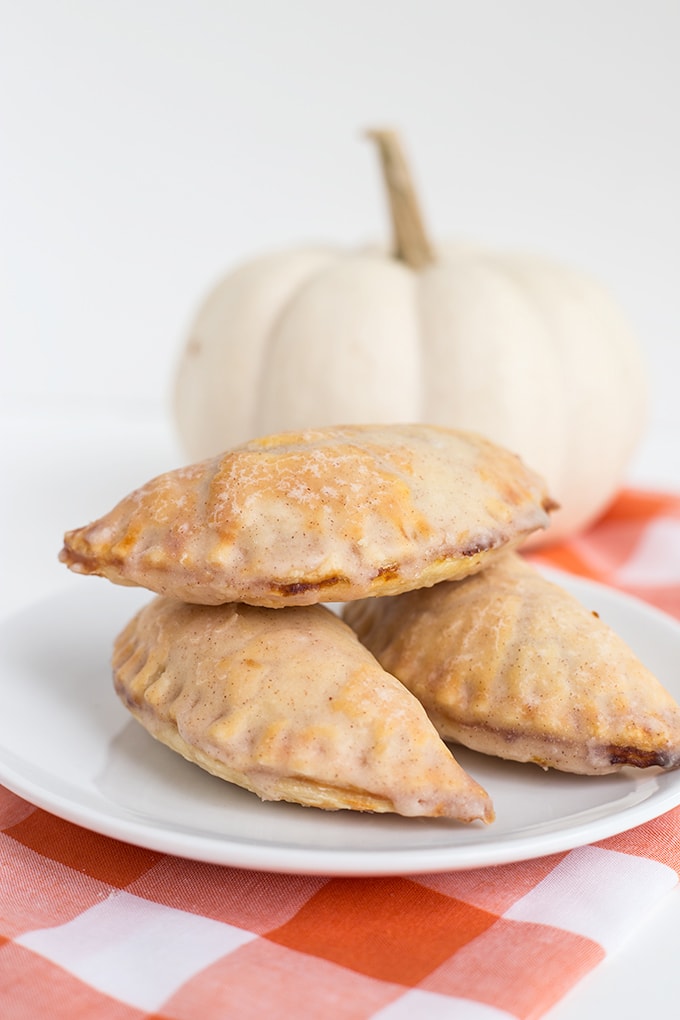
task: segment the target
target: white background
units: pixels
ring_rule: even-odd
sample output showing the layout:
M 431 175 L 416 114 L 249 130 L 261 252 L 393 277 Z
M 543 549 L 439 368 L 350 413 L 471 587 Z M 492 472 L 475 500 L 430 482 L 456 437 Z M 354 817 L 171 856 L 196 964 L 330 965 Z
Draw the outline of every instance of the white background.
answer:
M 491 247 L 539 252 L 585 269 L 609 286 L 633 322 L 648 355 L 654 395 L 652 428 L 674 417 L 680 356 L 678 294 L 680 219 L 680 4 L 675 0 L 343 0 L 2 0 L 0 40 L 0 326 L 2 333 L 1 405 L 51 407 L 55 401 L 140 414 L 167 413 L 175 362 L 197 305 L 217 278 L 253 254 L 316 240 L 352 245 L 389 236 L 375 153 L 362 134 L 369 125 L 400 128 L 413 166 L 430 232 L 437 237 L 474 239 Z
M 648 360 L 653 395 L 650 425 L 630 474 L 631 481 L 680 488 L 680 309 L 677 302 L 680 273 L 680 2 L 670 0 L 249 0 L 0 0 L 0 405 L 4 543 L 0 609 L 5 613 L 78 580 L 55 561 L 63 531 L 103 512 L 134 485 L 175 463 L 176 443 L 169 411 L 175 366 L 195 310 L 217 278 L 254 254 L 317 240 L 352 245 L 389 237 L 376 155 L 362 133 L 373 125 L 401 130 L 433 237 L 474 239 L 493 248 L 538 252 L 586 270 L 610 287 L 634 325 Z M 675 1011 L 680 994 L 680 972 L 675 964 L 680 896 L 553 1012 L 556 1020 Z

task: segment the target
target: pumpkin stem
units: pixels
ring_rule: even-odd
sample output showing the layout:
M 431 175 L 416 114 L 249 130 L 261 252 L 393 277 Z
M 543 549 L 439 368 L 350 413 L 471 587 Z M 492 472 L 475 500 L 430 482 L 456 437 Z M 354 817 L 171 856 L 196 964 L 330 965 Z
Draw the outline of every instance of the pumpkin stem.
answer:
M 397 133 L 391 130 L 377 129 L 367 131 L 367 136 L 377 143 L 390 207 L 394 237 L 395 256 L 412 268 L 419 269 L 434 261 L 434 254 L 425 229 L 412 177 Z

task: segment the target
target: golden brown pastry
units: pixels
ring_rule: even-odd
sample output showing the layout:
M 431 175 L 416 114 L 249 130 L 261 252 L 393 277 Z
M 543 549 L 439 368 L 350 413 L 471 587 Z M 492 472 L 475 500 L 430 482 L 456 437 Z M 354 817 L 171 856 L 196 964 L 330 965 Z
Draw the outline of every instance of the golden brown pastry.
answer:
M 387 599 L 369 600 L 346 606 L 345 618 L 386 669 L 398 677 L 423 705 L 443 738 L 498 757 L 579 773 L 596 774 L 612 772 L 625 766 L 674 768 L 680 763 L 680 707 L 610 627 L 559 586 L 549 582 L 516 553 L 507 553 L 474 577 Z
M 444 816 L 462 821 L 494 818 L 488 794 L 464 772 L 437 734 L 420 704 L 395 678 L 384 672 L 346 624 L 324 606 L 294 607 L 277 611 L 236 604 L 217 607 L 194 606 L 158 596 L 135 616 L 115 641 L 113 660 L 115 690 L 130 711 L 154 737 L 213 774 L 252 791 L 265 800 L 284 800 L 333 810 L 343 808 L 417 816 Z
M 255 440 L 211 460 L 161 475 L 128 496 L 100 520 L 66 534 L 60 559 L 76 573 L 103 575 L 115 583 L 136 585 L 192 603 L 215 604 L 237 601 L 272 607 L 350 600 L 369 595 L 390 594 L 475 572 L 503 547 L 518 545 L 529 533 L 546 526 L 552 505 L 542 481 L 512 454 L 476 435 L 423 425 L 338 427 L 277 435 Z

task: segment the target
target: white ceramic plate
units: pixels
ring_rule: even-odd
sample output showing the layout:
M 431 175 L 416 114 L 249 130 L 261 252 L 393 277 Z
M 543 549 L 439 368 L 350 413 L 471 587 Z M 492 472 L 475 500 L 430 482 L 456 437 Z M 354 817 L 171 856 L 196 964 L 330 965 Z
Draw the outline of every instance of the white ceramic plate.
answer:
M 620 832 L 659 815 L 680 802 L 680 772 L 633 771 L 597 778 L 545 772 L 535 766 L 502 762 L 456 747 L 455 752 L 462 765 L 491 793 L 498 816 L 494 824 L 465 826 L 449 821 L 324 811 L 280 803 L 262 803 L 255 796 L 211 776 L 153 740 L 126 712 L 111 689 L 109 658 L 113 638 L 150 593 L 86 579 L 61 595 L 40 603 L 0 625 L 0 781 L 9 789 L 55 814 L 93 830 L 150 849 L 219 864 L 274 871 L 347 875 L 404 874 L 464 869 L 519 860 L 561 851 Z M 615 591 L 574 578 L 552 575 L 615 628 L 677 698 L 680 694 L 680 626 L 669 617 Z

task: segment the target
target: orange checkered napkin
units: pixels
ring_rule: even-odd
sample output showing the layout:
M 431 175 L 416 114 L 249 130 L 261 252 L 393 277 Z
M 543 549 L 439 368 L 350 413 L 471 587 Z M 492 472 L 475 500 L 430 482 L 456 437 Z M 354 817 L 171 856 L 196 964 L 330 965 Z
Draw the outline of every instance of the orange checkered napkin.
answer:
M 260 873 L 193 862 L 127 845 L 61 820 L 0 788 L 0 1015 L 7 1020 L 92 1020 L 225 1020 L 248 1020 L 270 1015 L 280 1020 L 441 1017 L 483 1020 L 539 1017 L 625 938 L 633 937 L 638 925 L 677 884 L 680 867 L 680 807 L 625 834 L 567 852 L 525 862 L 463 872 L 399 877 L 346 878 Z M 623 588 L 680 617 L 680 498 L 627 491 L 597 527 L 566 545 L 539 555 L 541 560 Z

